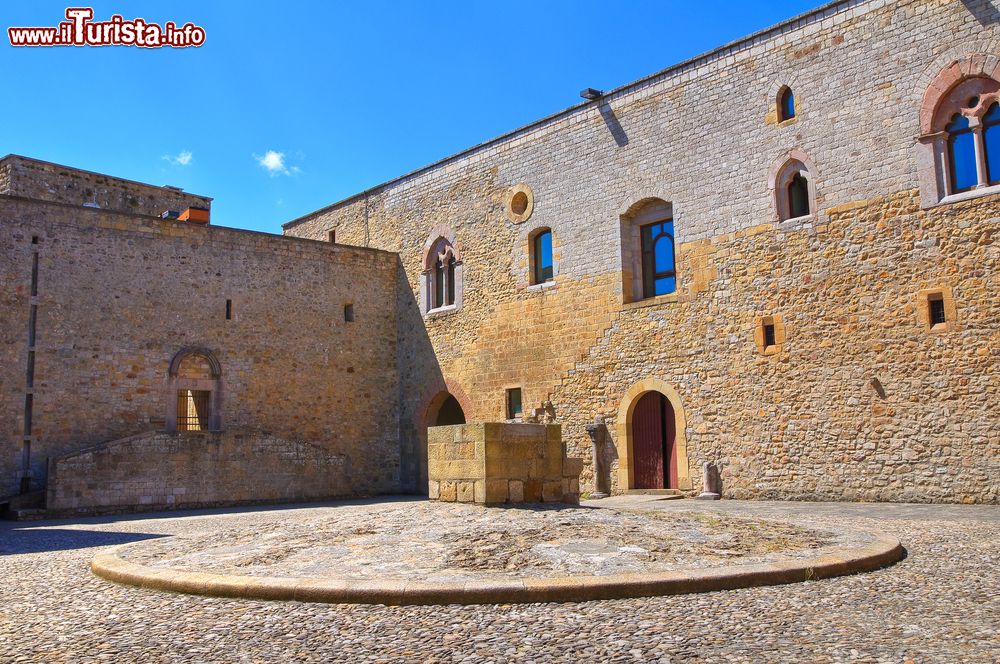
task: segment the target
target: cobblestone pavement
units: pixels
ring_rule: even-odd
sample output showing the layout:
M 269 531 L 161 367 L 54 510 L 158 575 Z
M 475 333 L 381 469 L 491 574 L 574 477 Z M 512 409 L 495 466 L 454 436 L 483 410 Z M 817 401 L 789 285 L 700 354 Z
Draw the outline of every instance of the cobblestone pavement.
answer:
M 477 579 L 506 579 L 650 573 L 670 570 L 784 562 L 831 553 L 838 547 L 857 547 L 874 541 L 875 536 L 846 529 L 816 531 L 774 520 L 695 512 L 682 513 L 633 509 L 599 509 L 553 504 L 514 508 L 485 508 L 471 504 L 410 501 L 391 504 L 346 505 L 335 509 L 300 511 L 295 521 L 267 516 L 220 529 L 218 520 L 201 520 L 203 530 L 135 543 L 118 554 L 127 561 L 162 569 L 254 576 L 455 582 Z
M 332 506 L 217 511 L 0 524 L 0 662 L 126 661 L 259 662 L 308 661 L 374 661 L 789 662 L 998 662 L 1000 653 L 1000 508 L 992 506 L 943 506 L 669 501 L 622 498 L 601 501 L 607 506 L 637 505 L 681 512 L 693 510 L 779 519 L 817 528 L 845 525 L 896 535 L 908 549 L 908 558 L 894 566 L 872 573 L 799 584 L 694 595 L 570 604 L 422 607 L 351 606 L 230 600 L 165 593 L 115 585 L 93 576 L 87 567 L 94 553 L 110 545 L 205 529 L 207 521 L 224 528 L 270 521 L 307 519 Z

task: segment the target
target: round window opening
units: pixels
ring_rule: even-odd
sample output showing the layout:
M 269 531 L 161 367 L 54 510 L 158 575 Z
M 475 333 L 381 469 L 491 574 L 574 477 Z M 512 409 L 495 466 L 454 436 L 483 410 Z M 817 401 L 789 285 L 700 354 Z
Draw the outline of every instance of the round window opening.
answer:
M 511 200 L 510 206 L 512 213 L 519 216 L 524 214 L 527 210 L 529 201 L 526 193 L 522 191 L 518 191 L 513 196 Z
M 969 100 L 968 104 L 968 108 L 974 108 L 979 105 L 980 100 L 980 96 L 974 96 Z
M 510 188 L 507 192 L 505 199 L 505 209 L 507 217 L 511 222 L 519 224 L 531 217 L 534 205 L 533 194 L 531 189 L 527 184 L 521 183 Z

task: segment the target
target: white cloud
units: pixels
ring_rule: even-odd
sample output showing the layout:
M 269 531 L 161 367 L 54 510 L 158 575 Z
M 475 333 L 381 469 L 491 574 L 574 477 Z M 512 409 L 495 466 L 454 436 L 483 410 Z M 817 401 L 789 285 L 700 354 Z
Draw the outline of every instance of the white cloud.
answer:
M 271 176 L 282 175 L 297 175 L 303 172 L 298 166 L 287 166 L 284 153 L 273 150 L 267 150 L 263 156 L 253 155 L 258 164 L 268 172 Z
M 187 150 L 183 150 L 177 156 L 165 155 L 161 158 L 167 161 L 173 165 L 178 166 L 186 166 L 190 164 L 193 158 L 193 153 Z

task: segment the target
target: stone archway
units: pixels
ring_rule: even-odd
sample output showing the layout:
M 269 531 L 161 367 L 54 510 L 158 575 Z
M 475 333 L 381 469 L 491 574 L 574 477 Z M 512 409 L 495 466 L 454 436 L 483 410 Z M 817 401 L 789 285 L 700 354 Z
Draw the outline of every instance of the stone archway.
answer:
M 636 471 L 633 434 L 634 415 L 642 397 L 651 392 L 656 392 L 664 396 L 672 411 L 674 430 L 673 450 L 676 456 L 676 476 L 677 488 L 681 490 L 691 490 L 691 483 L 686 444 L 686 419 L 679 395 L 672 387 L 663 381 L 651 378 L 641 380 L 632 386 L 624 395 L 616 419 L 616 446 L 618 457 L 618 482 L 619 490 L 624 491 L 636 488 Z
M 427 427 L 468 422 L 472 413 L 471 404 L 465 392 L 456 382 L 446 379 L 442 388 L 439 383 L 428 389 L 427 395 L 422 401 L 422 405 L 418 411 L 417 432 L 418 445 L 417 454 L 417 463 L 416 494 L 427 494 L 428 484 Z
M 219 431 L 222 427 L 222 401 L 221 364 L 209 349 L 192 347 L 180 350 L 172 359 L 168 368 L 166 404 L 165 429 L 170 432 L 181 430 Z M 198 423 L 194 426 L 178 426 L 181 411 L 189 408 L 180 404 L 182 398 L 191 401 L 190 409 L 195 414 L 190 418 Z

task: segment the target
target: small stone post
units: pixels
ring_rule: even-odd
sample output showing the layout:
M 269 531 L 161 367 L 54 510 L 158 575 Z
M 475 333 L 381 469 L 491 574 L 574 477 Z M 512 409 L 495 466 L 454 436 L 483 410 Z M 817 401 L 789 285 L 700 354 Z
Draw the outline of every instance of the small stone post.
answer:
M 608 497 L 610 490 L 608 486 L 604 461 L 604 449 L 607 438 L 607 428 L 599 414 L 593 424 L 586 425 L 586 429 L 592 440 L 592 462 L 595 490 L 590 497 L 596 499 Z
M 703 477 L 703 492 L 695 498 L 702 500 L 719 500 L 721 497 L 721 480 L 719 471 L 716 465 L 709 462 L 702 463 Z

